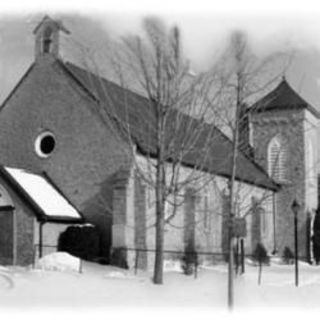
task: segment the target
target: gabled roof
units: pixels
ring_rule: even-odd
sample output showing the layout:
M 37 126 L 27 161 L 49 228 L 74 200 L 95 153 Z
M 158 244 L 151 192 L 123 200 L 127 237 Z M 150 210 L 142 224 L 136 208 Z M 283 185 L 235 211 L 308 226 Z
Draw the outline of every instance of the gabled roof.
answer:
M 320 112 L 318 111 L 304 100 L 288 83 L 284 77 L 283 79 L 277 87 L 257 102 L 251 106 L 250 111 L 252 113 L 260 113 L 269 111 L 274 110 L 279 110 L 302 109 L 306 109 L 310 111 L 315 117 L 320 118 Z
M 58 60 L 66 75 L 78 84 L 88 96 L 98 103 L 99 107 L 104 109 L 119 129 L 127 132 L 140 153 L 151 157 L 157 155 L 156 144 L 156 111 L 148 99 L 115 83 L 85 70 L 71 63 Z M 165 161 L 173 161 L 181 156 L 184 166 L 194 167 L 200 170 L 228 178 L 231 176 L 232 166 L 232 142 L 219 129 L 212 125 L 190 117 L 180 112 L 172 110 L 166 122 L 167 130 L 167 152 L 170 156 Z M 271 190 L 279 190 L 279 185 L 275 183 L 261 167 L 247 157 L 240 151 L 237 160 L 236 180 Z M 191 146 L 183 155 L 176 153 L 180 145 L 187 143 Z M 172 136 L 176 137 L 173 143 L 170 143 Z M 210 141 L 211 147 L 207 148 Z M 199 159 L 202 161 L 200 166 Z
M 47 15 L 45 15 L 41 21 L 36 27 L 33 32 L 33 34 L 36 34 L 40 27 L 45 23 L 49 22 L 53 24 L 58 30 L 62 30 L 63 31 L 67 34 L 70 34 L 70 31 L 66 29 L 60 21 L 58 21 L 54 20 Z
M 63 195 L 52 184 L 45 175 L 38 175 L 25 170 L 0 166 L 0 176 L 4 179 L 23 201 L 25 201 L 32 209 L 39 221 L 62 223 L 78 223 L 83 221 L 83 217 Z

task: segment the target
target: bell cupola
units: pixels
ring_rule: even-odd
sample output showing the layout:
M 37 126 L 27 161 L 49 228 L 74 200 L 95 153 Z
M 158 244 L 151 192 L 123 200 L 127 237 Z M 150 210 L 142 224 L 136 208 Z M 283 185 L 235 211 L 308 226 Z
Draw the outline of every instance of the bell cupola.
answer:
M 34 30 L 33 32 L 35 36 L 35 60 L 43 56 L 49 55 L 53 56 L 57 58 L 59 57 L 59 44 L 60 30 L 67 34 L 71 33 L 59 22 L 52 19 L 48 16 L 45 16 L 42 20 Z

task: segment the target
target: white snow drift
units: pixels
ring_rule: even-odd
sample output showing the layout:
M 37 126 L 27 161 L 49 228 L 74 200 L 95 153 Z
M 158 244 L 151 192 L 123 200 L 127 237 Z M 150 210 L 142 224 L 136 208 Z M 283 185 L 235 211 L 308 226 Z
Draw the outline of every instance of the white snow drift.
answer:
M 45 256 L 38 261 L 38 267 L 43 270 L 54 271 L 74 271 L 79 272 L 80 264 L 81 263 L 79 258 L 73 256 L 65 252 L 56 252 Z

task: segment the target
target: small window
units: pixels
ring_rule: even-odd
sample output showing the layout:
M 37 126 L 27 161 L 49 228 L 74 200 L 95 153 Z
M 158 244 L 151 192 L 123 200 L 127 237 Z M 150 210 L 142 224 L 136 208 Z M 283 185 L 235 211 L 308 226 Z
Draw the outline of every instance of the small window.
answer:
M 45 158 L 49 157 L 51 155 L 55 148 L 56 143 L 54 135 L 50 132 L 46 131 L 47 132 L 44 132 L 38 136 L 35 142 L 35 150 L 38 156 Z
M 44 31 L 43 36 L 43 53 L 49 53 L 51 52 L 52 38 L 53 32 L 51 27 L 47 27 Z

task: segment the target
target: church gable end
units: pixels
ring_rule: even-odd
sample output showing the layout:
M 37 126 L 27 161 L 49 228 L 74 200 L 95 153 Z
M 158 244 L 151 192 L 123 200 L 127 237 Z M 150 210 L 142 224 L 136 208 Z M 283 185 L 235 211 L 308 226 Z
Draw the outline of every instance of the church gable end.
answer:
M 4 105 L 0 113 L 0 155 L 3 164 L 27 169 L 36 172 L 46 171 L 72 202 L 80 210 L 84 210 L 84 214 L 90 211 L 90 216 L 103 212 L 107 209 L 111 210 L 112 205 L 104 200 L 109 197 L 104 187 L 109 178 L 121 168 L 127 166 L 130 161 L 129 150 L 124 142 L 96 113 L 97 102 L 79 87 L 72 79 L 68 77 L 58 61 L 54 59 L 47 59 L 36 62 L 31 70 Z M 98 196 L 101 192 L 103 196 Z

